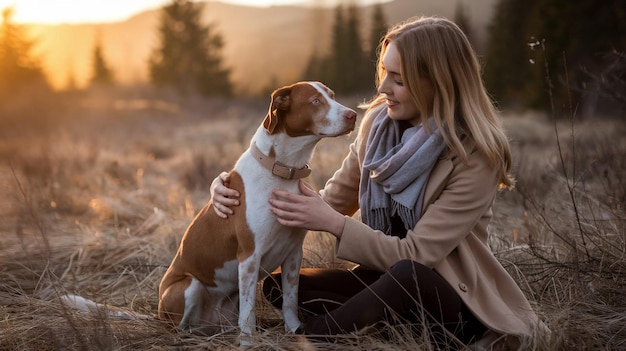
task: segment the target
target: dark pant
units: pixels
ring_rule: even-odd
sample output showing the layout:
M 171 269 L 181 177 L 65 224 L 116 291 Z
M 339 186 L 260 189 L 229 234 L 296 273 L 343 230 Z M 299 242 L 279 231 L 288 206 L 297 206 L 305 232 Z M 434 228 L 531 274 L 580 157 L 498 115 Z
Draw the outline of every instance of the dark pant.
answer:
M 307 334 L 324 335 L 345 334 L 382 322 L 394 325 L 410 325 L 417 335 L 421 334 L 423 326 L 427 327 L 434 342 L 439 345 L 451 343 L 450 333 L 466 344 L 476 340 L 486 331 L 486 327 L 471 313 L 454 289 L 435 271 L 417 262 L 409 260 L 403 260 L 392 266 L 386 273 L 359 268 L 353 270 L 333 269 L 301 269 L 299 292 L 299 306 L 305 318 L 304 329 Z M 275 306 L 280 308 L 282 304 L 280 285 L 280 273 L 275 273 L 264 281 L 263 288 L 264 296 Z

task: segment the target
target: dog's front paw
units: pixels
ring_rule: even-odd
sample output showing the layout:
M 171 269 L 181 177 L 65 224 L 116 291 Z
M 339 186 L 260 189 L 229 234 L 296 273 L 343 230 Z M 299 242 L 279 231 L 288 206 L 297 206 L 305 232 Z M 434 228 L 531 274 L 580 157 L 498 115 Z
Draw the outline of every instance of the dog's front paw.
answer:
M 242 349 L 245 349 L 253 346 L 254 345 L 252 335 L 248 334 L 240 334 L 239 337 L 239 344 Z
M 300 319 L 295 311 L 285 310 L 283 312 L 284 328 L 286 333 L 297 333 L 297 330 L 301 328 L 303 325 L 302 321 Z
M 297 322 L 285 323 L 285 332 L 289 333 L 298 334 L 303 334 L 304 330 L 304 325 L 302 322 L 298 321 Z
M 304 324 L 302 324 L 292 332 L 295 334 L 303 335 L 306 334 L 306 330 L 305 329 Z

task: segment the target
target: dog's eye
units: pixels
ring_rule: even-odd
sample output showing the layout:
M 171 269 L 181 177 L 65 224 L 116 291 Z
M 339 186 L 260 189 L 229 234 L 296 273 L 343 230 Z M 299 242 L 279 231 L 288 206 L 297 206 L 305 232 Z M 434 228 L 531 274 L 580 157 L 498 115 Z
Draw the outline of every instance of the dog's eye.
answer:
M 321 103 L 320 99 L 316 98 L 312 100 L 312 102 L 315 106 L 316 105 Z

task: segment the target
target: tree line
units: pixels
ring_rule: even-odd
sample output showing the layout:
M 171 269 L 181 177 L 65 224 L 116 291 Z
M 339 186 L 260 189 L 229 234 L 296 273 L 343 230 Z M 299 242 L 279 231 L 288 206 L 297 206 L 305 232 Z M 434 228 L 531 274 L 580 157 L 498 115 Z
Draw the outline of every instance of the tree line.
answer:
M 13 25 L 11 21 L 13 14 L 12 8 L 7 8 L 2 11 L 2 26 L 0 26 L 0 98 L 5 97 L 11 94 L 18 93 L 23 89 L 37 87 L 46 86 L 45 76 L 40 63 L 32 56 L 31 52 L 34 45 L 33 41 L 27 38 L 24 28 Z
M 531 108 L 555 112 L 576 109 L 601 113 L 626 107 L 626 0 L 604 0 L 600 5 L 594 0 L 499 0 L 487 32 L 487 45 L 482 55 L 485 81 L 490 92 L 501 107 Z M 206 96 L 232 95 L 234 91 L 229 69 L 222 58 L 222 50 L 225 44 L 223 37 L 212 24 L 205 24 L 202 20 L 203 5 L 187 0 L 172 0 L 161 9 L 158 29 L 159 43 L 148 59 L 151 84 L 158 86 L 172 87 L 183 93 L 196 92 Z M 382 4 L 374 5 L 368 33 L 363 38 L 360 9 L 357 5 L 336 6 L 329 48 L 315 47 L 301 76 L 302 80 L 322 80 L 340 94 L 372 92 L 374 88 L 374 70 L 379 42 L 388 27 Z M 17 91 L 26 86 L 45 84 L 45 75 L 39 63 L 30 53 L 33 45 L 22 28 L 11 21 L 11 8 L 3 10 L 3 21 L 0 30 L 0 97 Z M 96 40 L 92 55 L 92 73 L 90 84 L 114 84 L 114 73 L 106 61 L 100 41 Z M 473 28 L 462 3 L 458 1 L 453 20 L 473 39 Z
M 500 105 L 545 110 L 557 117 L 569 116 L 573 113 L 589 116 L 614 113 L 626 109 L 626 0 L 604 0 L 599 2 L 594 0 L 499 0 L 488 31 L 489 35 L 485 60 L 485 79 L 489 90 Z

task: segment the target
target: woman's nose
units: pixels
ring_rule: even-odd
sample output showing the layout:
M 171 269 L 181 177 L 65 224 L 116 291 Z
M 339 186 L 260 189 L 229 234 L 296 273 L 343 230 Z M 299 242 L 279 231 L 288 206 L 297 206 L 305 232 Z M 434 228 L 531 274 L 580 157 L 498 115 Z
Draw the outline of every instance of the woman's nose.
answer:
M 378 93 L 381 94 L 386 94 L 389 92 L 388 87 L 387 81 L 388 81 L 387 77 L 385 77 L 381 82 L 380 86 L 379 84 Z

